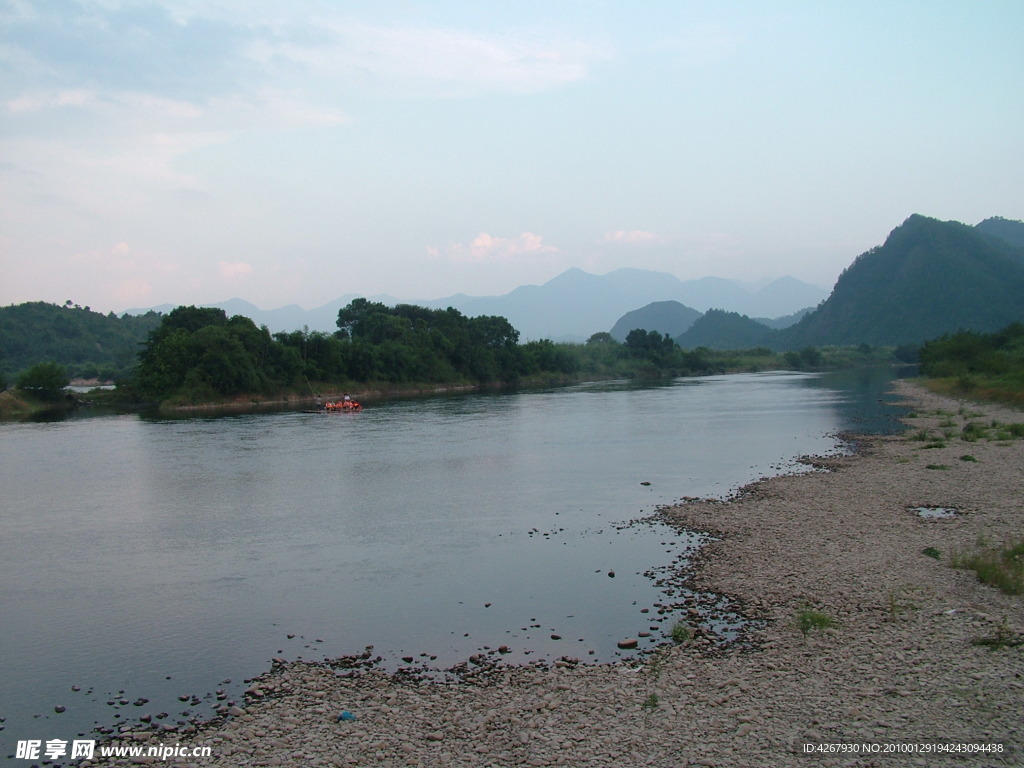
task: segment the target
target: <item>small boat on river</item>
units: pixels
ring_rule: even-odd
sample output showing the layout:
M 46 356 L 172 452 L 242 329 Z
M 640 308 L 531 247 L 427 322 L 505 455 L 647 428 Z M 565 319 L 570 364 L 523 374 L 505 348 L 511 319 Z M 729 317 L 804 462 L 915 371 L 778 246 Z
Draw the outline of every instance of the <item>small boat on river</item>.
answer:
M 328 401 L 324 407 L 325 411 L 329 413 L 352 412 L 362 411 L 362 405 L 358 401 L 350 400 L 342 400 L 335 402 Z
M 321 404 L 320 396 L 316 394 L 314 398 L 316 406 L 316 409 L 304 409 L 302 413 L 348 413 L 357 412 L 362 410 L 362 405 L 357 401 L 346 394 L 343 398 L 336 401 L 327 401 L 325 404 Z

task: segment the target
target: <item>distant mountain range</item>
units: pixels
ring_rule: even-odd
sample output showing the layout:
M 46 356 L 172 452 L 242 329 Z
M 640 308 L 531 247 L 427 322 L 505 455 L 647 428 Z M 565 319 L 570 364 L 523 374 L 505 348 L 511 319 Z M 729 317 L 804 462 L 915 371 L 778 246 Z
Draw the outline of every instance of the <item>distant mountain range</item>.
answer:
M 622 342 L 634 328 L 666 334 L 684 348 L 742 349 L 762 346 L 781 351 L 832 345 L 911 346 L 965 329 L 985 334 L 1024 321 L 1024 222 L 992 217 L 975 226 L 913 215 L 890 233 L 884 243 L 858 256 L 839 278 L 831 294 L 787 276 L 757 289 L 716 277 L 684 282 L 666 273 L 624 268 L 600 277 L 572 268 L 540 286 L 523 286 L 501 297 L 453 296 L 439 300 L 401 302 L 390 296 L 363 297 L 383 304 L 412 303 L 433 309 L 454 307 L 467 316 L 498 315 L 506 318 L 521 332 L 521 340 L 584 341 L 596 333 L 607 332 Z M 55 359 L 83 378 L 125 376 L 142 341 L 174 305 L 126 312 L 130 317 L 94 313 L 87 307 L 30 302 L 0 309 L 0 384 L 29 365 Z M 237 298 L 216 306 L 230 315 L 243 315 L 273 331 L 309 330 L 334 332 L 338 311 L 360 295 L 351 294 L 309 311 L 293 305 L 266 312 Z
M 685 349 L 701 346 L 723 349 L 757 346 L 794 350 L 807 346 L 870 344 L 888 346 L 915 344 L 963 329 L 990 333 L 1014 322 L 1024 322 L 1024 222 L 989 218 L 976 227 L 914 215 L 890 233 L 884 244 L 861 255 L 843 272 L 827 300 L 796 323 L 779 331 L 735 313 L 708 312 L 675 339 Z
M 890 233 L 885 243 L 857 257 L 841 275 L 831 293 L 787 276 L 756 289 L 736 281 L 715 277 L 683 281 L 668 273 L 624 268 L 599 276 L 572 268 L 541 285 L 525 285 L 501 296 L 479 297 L 456 295 L 434 300 L 400 300 L 384 294 L 365 298 L 389 305 L 408 303 L 434 308 L 454 307 L 467 316 L 500 315 L 520 331 L 522 341 L 547 338 L 557 341 L 584 341 L 596 332 L 608 332 L 621 342 L 634 327 L 667 333 L 686 349 L 702 346 L 722 349 L 767 346 L 777 349 L 798 349 L 806 346 L 867 344 L 876 345 L 914 344 L 963 329 L 987 332 L 1024 319 L 1024 222 L 992 217 L 973 227 L 955 221 L 941 221 L 915 214 Z M 334 332 L 338 310 L 360 295 L 349 294 L 310 311 L 294 305 L 265 311 L 237 298 L 217 305 L 230 315 L 241 314 L 274 331 L 309 330 Z M 149 308 L 167 313 L 173 306 Z M 131 315 L 148 310 L 128 310 Z
M 657 301 L 674 301 L 691 307 L 698 314 L 711 308 L 721 308 L 769 318 L 792 313 L 820 302 L 828 293 L 823 289 L 787 276 L 755 289 L 736 281 L 715 277 L 684 281 L 668 273 L 626 268 L 598 276 L 573 267 L 541 285 L 525 285 L 501 296 L 475 297 L 460 294 L 433 300 L 401 300 L 385 295 L 364 297 L 388 305 L 407 303 L 433 308 L 454 307 L 467 316 L 496 315 L 506 317 L 519 332 L 523 341 L 547 338 L 557 341 L 584 341 L 595 333 L 608 331 L 624 313 Z M 337 312 L 360 294 L 349 294 L 309 311 L 294 305 L 266 311 L 238 298 L 221 303 L 208 305 L 224 309 L 228 315 L 243 315 L 275 332 L 308 329 L 312 331 L 335 332 Z M 128 314 L 140 314 L 150 310 L 167 313 L 177 305 L 128 310 Z
M 624 315 L 618 320 L 609 333 L 615 339 L 623 343 L 631 330 L 638 329 L 666 334 L 674 338 L 693 330 L 693 334 L 686 337 L 692 346 L 710 346 L 711 341 L 720 349 L 745 348 L 761 345 L 760 339 L 771 329 L 782 329 L 794 324 L 813 311 L 813 307 L 807 307 L 795 313 L 774 318 L 750 318 L 740 313 L 717 309 L 710 309 L 702 315 L 699 311 L 673 300 L 653 303 Z M 718 323 L 731 323 L 735 331 L 739 322 L 749 329 L 743 334 L 734 333 L 714 335 Z M 703 329 L 710 329 L 711 336 L 705 340 Z M 726 343 L 730 335 L 734 343 Z

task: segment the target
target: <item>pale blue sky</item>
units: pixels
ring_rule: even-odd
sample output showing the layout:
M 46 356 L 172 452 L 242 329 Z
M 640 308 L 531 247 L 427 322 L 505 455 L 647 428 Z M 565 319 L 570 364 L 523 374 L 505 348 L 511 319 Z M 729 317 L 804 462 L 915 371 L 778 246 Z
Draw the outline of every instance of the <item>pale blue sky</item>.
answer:
M 788 274 L 829 288 L 846 265 L 913 213 L 974 223 L 993 215 L 1024 219 L 1024 3 L 1019 0 L 884 2 L 600 2 L 596 0 L 501 2 L 158 0 L 0 0 L 0 304 L 69 299 L 101 311 L 244 298 L 266 309 L 293 303 L 312 308 L 347 293 L 388 293 L 404 299 L 499 294 L 577 266 L 600 275 L 622 266 L 659 270 L 687 279 L 711 275 L 755 281 Z

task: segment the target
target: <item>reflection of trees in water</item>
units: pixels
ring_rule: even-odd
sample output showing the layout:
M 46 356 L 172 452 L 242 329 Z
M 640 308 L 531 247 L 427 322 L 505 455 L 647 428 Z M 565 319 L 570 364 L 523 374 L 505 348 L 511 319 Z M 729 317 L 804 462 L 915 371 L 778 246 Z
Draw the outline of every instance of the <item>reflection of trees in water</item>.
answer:
M 907 408 L 898 405 L 890 391 L 892 384 L 896 379 L 917 376 L 916 366 L 872 366 L 840 370 L 806 378 L 803 384 L 809 388 L 832 390 L 842 395 L 833 405 L 841 415 L 842 429 L 856 432 L 886 434 L 901 431 L 904 427 L 899 419 L 908 412 Z

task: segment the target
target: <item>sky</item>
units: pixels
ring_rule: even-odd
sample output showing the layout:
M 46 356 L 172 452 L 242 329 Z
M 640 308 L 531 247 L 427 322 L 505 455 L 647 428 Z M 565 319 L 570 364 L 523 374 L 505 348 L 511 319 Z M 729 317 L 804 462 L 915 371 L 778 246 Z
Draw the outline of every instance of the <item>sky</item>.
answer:
M 348 294 L 416 299 L 504 294 L 523 284 L 541 284 L 573 266 L 598 275 L 623 267 L 665 271 L 685 280 L 713 275 L 756 283 L 787 275 L 830 289 L 843 269 L 913 213 L 974 224 L 992 215 L 1024 220 L 1024 3 L 1017 0 L 792 1 L 410 0 L 0 0 L 0 306 L 28 301 L 71 302 L 105 312 L 160 305 L 217 303 L 237 296 L 267 310 L 294 303 L 311 309 Z

